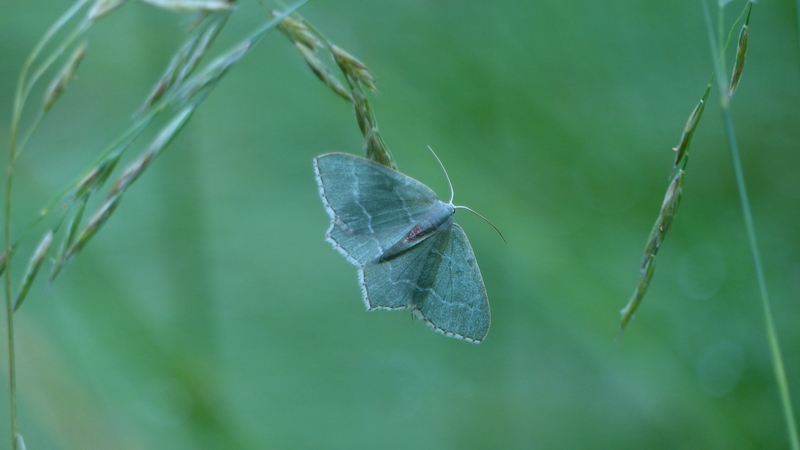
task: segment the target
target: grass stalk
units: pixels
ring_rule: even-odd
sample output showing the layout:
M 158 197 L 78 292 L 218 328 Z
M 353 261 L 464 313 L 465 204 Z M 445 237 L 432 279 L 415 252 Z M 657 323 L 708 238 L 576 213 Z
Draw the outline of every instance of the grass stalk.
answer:
M 765 329 L 783 413 L 792 450 L 800 450 L 800 442 L 781 350 L 768 293 L 756 232 L 745 181 L 731 109 L 731 96 L 738 82 L 736 71 L 740 74 L 744 63 L 744 52 L 742 40 L 740 36 L 740 50 L 737 55 L 735 74 L 730 87 L 721 79 L 725 71 L 725 48 L 719 48 L 713 36 L 710 14 L 704 1 L 704 11 L 712 52 L 716 62 L 717 83 L 720 95 L 720 105 L 734 171 L 747 237 L 755 272 L 764 315 Z M 753 1 L 749 0 L 747 10 L 747 18 L 743 28 L 744 46 L 746 46 L 746 33 Z M 718 23 L 722 20 L 723 10 L 720 6 L 718 10 Z M 722 30 L 720 26 L 718 33 L 722 37 Z
M 5 290 L 7 329 L 8 361 L 9 379 L 9 399 L 11 434 L 11 449 L 17 450 L 19 438 L 17 419 L 16 378 L 16 366 L 14 334 L 14 303 L 11 284 L 11 251 L 10 226 L 12 190 L 15 159 L 20 150 L 17 146 L 17 139 L 22 112 L 28 95 L 33 85 L 44 72 L 67 47 L 66 43 L 56 52 L 28 79 L 28 74 L 35 60 L 57 32 L 82 9 L 88 0 L 78 0 L 48 29 L 26 60 L 22 67 L 15 95 L 9 137 L 9 150 L 4 208 L 4 223 L 3 227 L 5 263 Z M 40 120 L 34 120 L 33 128 L 38 124 Z
M 775 326 L 767 288 L 751 210 L 745 184 L 744 176 L 729 103 L 722 108 L 724 124 L 732 158 L 735 175 L 746 231 L 759 289 L 763 310 L 767 338 L 783 411 L 792 450 L 800 450 L 800 439 L 798 439 L 798 433 L 779 340 Z
M 15 363 L 14 322 L 13 317 L 14 313 L 11 283 L 11 262 L 10 227 L 11 195 L 12 180 L 14 164 L 14 155 L 16 151 L 16 133 L 19 119 L 15 101 L 15 107 L 10 135 L 9 156 L 9 162 L 7 171 L 6 190 L 4 214 L 4 254 L 6 258 L 5 263 L 5 294 L 6 306 L 9 383 L 10 418 L 11 424 L 11 446 L 12 450 L 17 450 L 17 437 L 18 433 L 16 411 L 16 376 Z M 19 100 L 20 96 L 15 99 Z

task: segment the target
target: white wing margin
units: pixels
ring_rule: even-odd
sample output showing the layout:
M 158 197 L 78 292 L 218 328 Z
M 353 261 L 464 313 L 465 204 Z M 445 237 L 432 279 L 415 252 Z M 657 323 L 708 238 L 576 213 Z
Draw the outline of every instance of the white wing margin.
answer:
M 459 225 L 453 224 L 451 228 L 429 239 L 434 240 L 417 283 L 418 289 L 413 297 L 412 311 L 435 330 L 447 336 L 458 338 L 475 343 L 481 342 L 487 334 L 490 326 L 491 318 L 488 298 L 477 262 L 466 235 Z

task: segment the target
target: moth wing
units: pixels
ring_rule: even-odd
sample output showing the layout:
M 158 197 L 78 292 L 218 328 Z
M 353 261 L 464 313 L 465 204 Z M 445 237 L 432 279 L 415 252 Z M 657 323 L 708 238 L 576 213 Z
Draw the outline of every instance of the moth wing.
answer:
M 425 267 L 427 258 L 436 242 L 437 235 L 433 235 L 418 244 L 395 257 L 384 262 L 369 264 L 359 269 L 359 279 L 362 290 L 364 303 L 368 310 L 381 309 L 398 309 L 411 308 L 413 300 L 419 290 L 418 281 Z
M 454 337 L 477 343 L 481 342 L 487 334 L 490 326 L 490 309 L 486 291 L 476 259 L 466 235 L 460 225 L 454 224 L 451 228 L 429 238 L 432 242 L 423 266 L 420 270 L 412 305 L 413 312 L 435 330 L 447 336 Z
M 383 252 L 401 239 L 425 214 L 438 200 L 436 194 L 425 185 L 399 172 L 357 156 L 341 153 L 330 153 L 315 158 L 314 163 L 320 195 L 332 221 L 326 237 L 351 263 L 362 266 L 377 259 Z
M 418 317 L 435 330 L 445 335 L 477 343 L 482 341 L 488 332 L 490 324 L 490 312 L 487 294 L 475 257 L 465 233 L 456 223 L 449 228 L 431 236 L 416 246 L 385 262 L 369 264 L 358 270 L 365 305 L 369 309 L 395 309 L 410 308 Z

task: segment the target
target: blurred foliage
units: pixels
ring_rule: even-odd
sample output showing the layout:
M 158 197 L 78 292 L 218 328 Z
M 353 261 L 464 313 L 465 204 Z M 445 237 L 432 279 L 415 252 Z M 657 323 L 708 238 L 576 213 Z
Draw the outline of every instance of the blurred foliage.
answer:
M 451 175 L 458 204 L 467 204 L 492 220 L 509 240 L 506 246 L 481 219 L 460 213 L 455 217 L 469 235 L 483 273 L 492 308 L 493 326 L 484 344 L 473 345 L 439 336 L 404 312 L 364 312 L 354 269 L 322 239 L 329 222 L 317 194 L 310 159 L 330 151 L 362 152 L 362 138 L 350 106 L 320 83 L 285 37 L 274 31 L 226 76 L 163 155 L 129 192 L 123 205 L 49 291 L 39 279 L 16 318 L 21 432 L 29 449 L 258 448 L 786 448 L 787 440 L 765 337 L 761 309 L 715 94 L 695 135 L 679 213 L 664 244 L 648 294 L 621 340 L 615 342 L 620 310 L 636 284 L 643 247 L 662 200 L 674 156 L 672 150 L 714 67 L 698 2 L 642 3 L 580 1 L 574 2 L 311 2 L 302 9 L 303 17 L 374 71 L 381 92 L 370 101 L 399 168 L 446 196 L 447 184 L 426 146 L 433 146 Z M 787 1 L 756 4 L 750 23 L 748 61 L 732 107 L 795 407 L 800 404 L 800 208 L 798 49 L 794 6 Z M 91 29 L 89 50 L 74 81 L 54 106 L 18 163 L 12 231 L 16 236 L 52 195 L 89 165 L 99 150 L 123 131 L 184 37 L 189 18 L 130 1 Z M 0 123 L 8 124 L 18 70 L 37 39 L 70 2 L 33 0 L 0 2 Z M 243 2 L 219 37 L 219 52 L 268 19 L 257 2 Z M 8 443 L 7 390 L 0 388 L 0 441 Z M 1 126 L 0 142 L 8 143 L 8 126 Z

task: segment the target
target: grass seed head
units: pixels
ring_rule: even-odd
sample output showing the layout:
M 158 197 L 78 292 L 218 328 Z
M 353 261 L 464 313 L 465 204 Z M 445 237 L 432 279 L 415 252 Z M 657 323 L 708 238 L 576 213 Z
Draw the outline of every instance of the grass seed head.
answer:
M 680 170 L 674 178 L 667 190 L 659 216 L 659 220 L 661 224 L 659 228 L 665 235 L 676 215 L 682 194 L 682 185 L 685 171 Z
M 52 230 L 48 230 L 44 235 L 29 261 L 28 267 L 24 275 L 21 287 L 14 304 L 14 311 L 16 311 L 21 305 L 26 297 L 29 290 L 53 241 L 54 234 Z
M 140 113 L 149 109 L 168 92 L 170 88 L 183 82 L 195 69 L 206 53 L 224 22 L 224 16 L 220 16 L 206 27 L 192 34 L 171 59 L 166 69 L 156 84 L 140 109 Z
M 89 192 L 96 184 L 100 176 L 102 169 L 102 164 L 94 168 L 78 183 L 72 198 L 79 198 L 83 196 Z
M 136 181 L 152 162 L 157 154 L 155 151 L 147 151 L 127 167 L 113 185 L 107 197 L 107 201 L 118 194 L 124 193 L 131 184 Z
M 180 91 L 179 97 L 184 100 L 188 100 L 197 94 L 218 81 L 228 70 L 242 59 L 252 47 L 253 43 L 248 41 L 239 45 L 227 53 L 220 56 L 213 61 L 201 72 L 186 82 Z
M 352 96 L 355 114 L 357 122 L 362 133 L 366 137 L 371 127 L 369 114 L 366 105 L 366 100 L 362 91 L 358 89 L 352 89 Z
M 729 96 L 732 96 L 736 89 L 741 78 L 745 64 L 747 46 L 749 35 L 749 25 L 745 24 L 742 28 L 739 38 L 737 49 L 736 58 L 729 89 Z M 748 22 L 749 20 L 749 12 L 748 14 Z
M 339 96 L 348 101 L 353 102 L 349 92 L 344 86 L 322 62 L 318 59 L 315 51 L 300 42 L 295 42 L 294 46 L 298 51 L 314 74 L 324 83 L 328 86 Z
M 621 312 L 622 316 L 619 329 L 623 331 L 644 297 L 655 269 L 656 255 L 665 238 L 671 224 L 675 217 L 682 193 L 682 187 L 684 171 L 679 169 L 667 189 L 658 217 L 648 238 L 640 268 L 640 280 L 631 298 Z
M 175 137 L 191 116 L 196 106 L 192 105 L 186 107 L 173 117 L 171 121 L 164 126 L 138 159 L 129 165 L 116 181 L 109 192 L 106 201 L 110 201 L 112 197 L 123 194 L 126 189 L 144 172 L 160 153 L 171 141 Z
M 53 80 L 46 91 L 43 102 L 43 107 L 46 112 L 52 107 L 66 89 L 67 85 L 76 78 L 77 69 L 87 53 L 88 44 L 84 42 L 76 48 L 60 72 Z
M 186 107 L 176 114 L 170 122 L 165 125 L 139 158 L 128 166 L 111 188 L 104 201 L 99 207 L 86 226 L 78 235 L 74 244 L 69 245 L 68 249 L 64 252 L 63 261 L 67 262 L 79 252 L 108 219 L 116 208 L 128 187 L 135 182 L 176 135 L 190 118 L 197 104 L 193 104 Z M 98 170 L 99 173 L 92 178 L 86 177 L 90 180 L 104 177 L 109 173 Z M 115 159 L 113 164 L 106 165 L 112 168 L 116 163 Z
M 235 5 L 231 2 L 224 0 L 140 0 L 143 2 L 162 9 L 183 12 L 205 12 L 230 11 L 234 9 Z
M 620 325 L 620 331 L 624 330 L 627 325 L 632 318 L 634 314 L 644 297 L 654 272 L 656 260 L 654 254 L 652 256 L 646 259 L 640 271 L 640 277 L 639 282 L 633 294 L 624 308 L 620 312 L 621 316 Z
M 674 165 L 677 166 L 687 152 L 692 136 L 701 116 L 705 105 L 704 100 L 701 100 L 696 106 L 690 115 L 683 131 L 679 142 L 677 146 L 672 149 L 676 152 L 676 156 Z
M 358 81 L 372 91 L 377 93 L 378 92 L 374 77 L 369 69 L 360 61 L 342 49 L 332 44 L 330 49 L 336 63 L 345 74 Z
M 86 244 L 96 233 L 108 219 L 118 205 L 121 199 L 121 195 L 117 195 L 109 197 L 99 206 L 95 213 L 90 219 L 87 225 L 77 234 L 78 236 L 75 241 L 64 253 L 63 262 L 67 263 L 79 253 Z
M 64 239 L 58 251 L 48 279 L 48 283 L 52 283 L 64 266 L 66 251 L 72 246 L 74 241 L 85 211 L 88 196 L 86 195 L 81 197 L 75 210 L 66 230 Z
M 277 28 L 294 43 L 299 43 L 311 49 L 323 48 L 323 44 L 315 35 L 303 21 L 297 20 L 287 16 L 278 26 Z M 270 9 L 270 13 L 273 17 L 277 17 L 279 13 Z
M 392 169 L 397 170 L 396 163 L 393 158 L 390 151 L 381 137 L 377 128 L 373 128 L 367 136 L 365 136 L 365 141 L 364 145 L 366 158 L 376 162 Z
M 169 87 L 171 81 L 171 77 L 163 76 L 157 83 L 151 92 L 148 96 L 141 108 L 141 111 L 145 111 L 151 107 L 156 102 L 162 97 Z
M 192 50 L 188 58 L 182 65 L 179 65 L 179 71 L 177 74 L 177 82 L 181 82 L 187 78 L 195 69 L 206 54 L 209 48 L 213 43 L 221 28 L 224 23 L 224 17 L 220 16 L 217 19 L 211 22 L 206 29 L 197 34 L 189 43 Z

